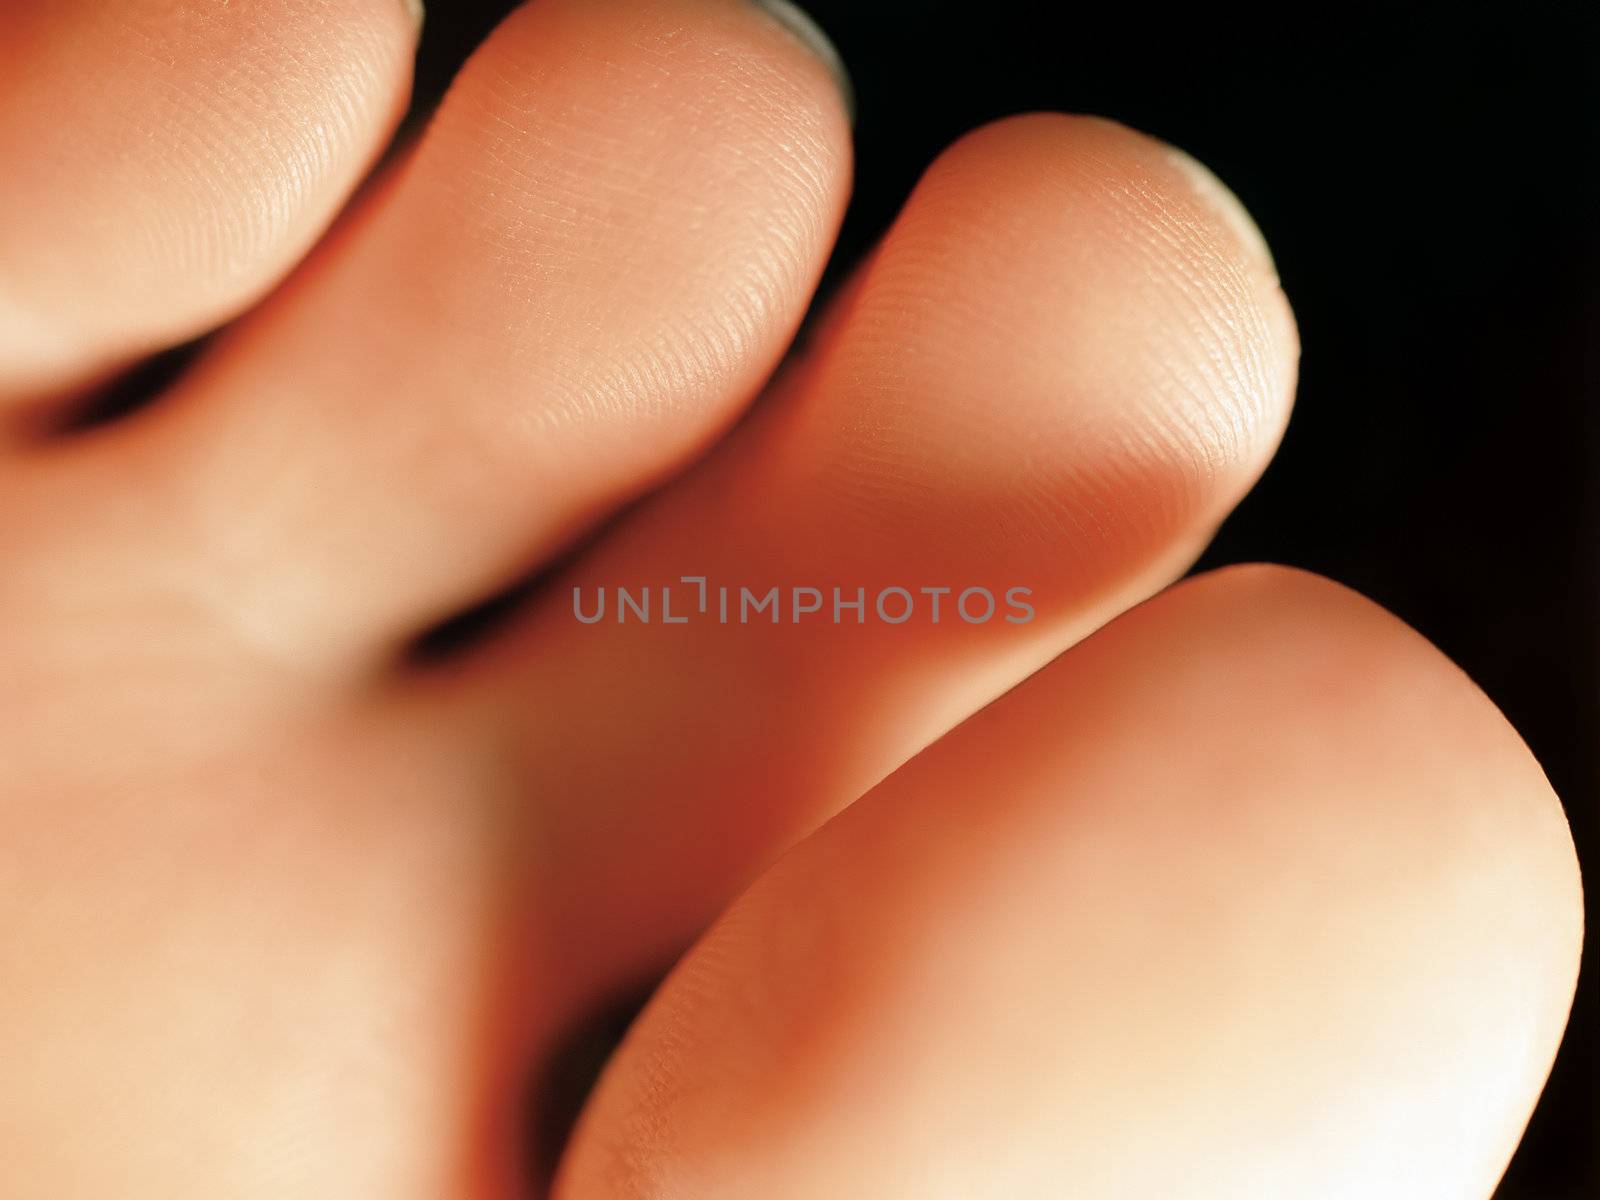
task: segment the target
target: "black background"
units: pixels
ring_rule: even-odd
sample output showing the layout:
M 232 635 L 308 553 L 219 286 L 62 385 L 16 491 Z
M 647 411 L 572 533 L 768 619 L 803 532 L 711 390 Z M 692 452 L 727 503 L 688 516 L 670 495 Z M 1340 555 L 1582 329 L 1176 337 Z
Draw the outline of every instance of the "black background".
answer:
M 857 187 L 830 279 L 881 233 L 925 164 L 955 136 L 991 118 L 1035 108 L 1102 113 L 1169 140 L 1199 156 L 1238 192 L 1268 235 L 1301 327 L 1304 349 L 1298 405 L 1279 457 L 1197 568 L 1253 559 L 1299 564 L 1356 587 L 1418 628 L 1468 671 L 1526 737 L 1563 799 L 1591 881 L 1596 869 L 1598 647 L 1593 622 L 1600 558 L 1590 469 L 1599 457 L 1589 395 L 1596 339 L 1593 126 L 1577 117 L 1593 99 L 1587 54 L 1595 42 L 1578 6 L 1281 6 L 1275 10 L 1208 5 L 1056 4 L 1010 0 L 933 3 L 812 0 L 808 7 L 841 48 L 858 91 Z M 1573 1022 L 1549 1086 L 1497 1198 L 1502 1200 L 1587 1200 L 1600 1194 L 1595 1148 L 1596 970 L 1585 966 Z M 433 0 L 419 65 L 417 112 L 435 103 L 461 60 L 512 4 L 507 0 Z

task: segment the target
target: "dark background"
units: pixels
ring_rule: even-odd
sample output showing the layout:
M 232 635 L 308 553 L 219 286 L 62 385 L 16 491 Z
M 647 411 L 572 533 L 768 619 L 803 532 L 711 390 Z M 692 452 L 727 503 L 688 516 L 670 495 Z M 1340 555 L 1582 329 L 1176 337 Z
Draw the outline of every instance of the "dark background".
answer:
M 1305 344 L 1298 404 L 1280 455 L 1199 565 L 1267 559 L 1307 567 L 1353 586 L 1403 617 L 1466 669 L 1526 737 L 1565 803 L 1588 878 L 1599 879 L 1596 597 L 1600 539 L 1590 472 L 1600 456 L 1592 401 L 1597 334 L 1594 157 L 1592 46 L 1581 6 L 1281 5 L 1276 10 L 1195 4 L 809 0 L 850 66 L 859 100 L 857 190 L 830 277 L 858 256 L 887 224 L 924 165 L 955 136 L 994 117 L 1034 108 L 1103 113 L 1178 144 L 1208 163 L 1242 198 L 1269 237 Z M 1587 1200 L 1600 1194 L 1595 1150 L 1596 969 L 1589 960 L 1558 1066 L 1497 1200 Z M 418 111 L 425 110 L 512 0 L 432 0 L 419 70 Z

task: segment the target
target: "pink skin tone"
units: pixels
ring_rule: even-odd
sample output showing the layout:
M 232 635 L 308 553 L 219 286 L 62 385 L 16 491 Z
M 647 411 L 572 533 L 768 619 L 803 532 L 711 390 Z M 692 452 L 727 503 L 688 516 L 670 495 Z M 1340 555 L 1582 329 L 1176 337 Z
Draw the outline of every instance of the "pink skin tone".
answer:
M 1468 680 L 1400 622 L 1331 583 L 1269 566 L 1228 570 L 1168 589 L 1267 463 L 1288 416 L 1299 343 L 1261 235 L 1217 181 L 1166 145 L 1102 119 L 1030 114 L 974 131 L 937 158 L 882 241 L 783 366 L 849 195 L 849 118 L 831 67 L 787 27 L 743 0 L 534 0 L 490 36 L 422 135 L 363 188 L 404 107 L 417 24 L 401 0 L 0 4 L 0 851 L 0 1164 L 16 1197 L 512 1197 L 519 1102 L 565 1032 L 622 988 L 680 961 L 608 1067 L 562 1160 L 534 1164 L 559 1200 L 1171 1196 L 1484 1200 L 1515 1145 L 1566 1022 L 1582 930 L 1578 873 L 1558 802 L 1513 731 Z M 688 573 L 738 585 L 1031 587 L 1029 623 L 581 625 L 570 590 L 664 584 Z M 112 425 L 54 433 L 88 387 L 143 357 L 224 324 L 198 361 L 149 406 Z M 425 631 L 605 528 L 491 637 L 427 665 L 403 653 Z

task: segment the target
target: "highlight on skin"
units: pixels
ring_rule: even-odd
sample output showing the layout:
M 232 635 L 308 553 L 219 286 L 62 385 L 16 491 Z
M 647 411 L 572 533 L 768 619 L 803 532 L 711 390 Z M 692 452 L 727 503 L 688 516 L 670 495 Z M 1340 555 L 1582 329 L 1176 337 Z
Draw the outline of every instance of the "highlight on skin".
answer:
M 1299 336 L 1262 237 L 1219 182 L 1159 141 L 1102 118 L 1028 113 L 976 129 L 936 156 L 882 239 L 794 339 L 813 301 L 851 190 L 851 97 L 788 6 L 732 0 L 533 0 L 510 15 L 468 61 L 416 140 L 383 157 L 406 104 L 418 24 L 398 0 L 0 4 L 0 769 L 0 1164 L 15 1196 L 458 1198 L 796 1197 L 1349 1196 L 1482 1200 L 1516 1142 L 1566 1019 L 1580 934 L 1577 872 L 1556 801 L 1516 735 L 1465 678 L 1399 622 L 1330 583 L 1268 567 L 1177 581 L 1269 461 L 1290 415 Z M 736 586 L 1027 592 L 1028 621 L 581 622 L 572 591 L 657 588 L 689 576 Z

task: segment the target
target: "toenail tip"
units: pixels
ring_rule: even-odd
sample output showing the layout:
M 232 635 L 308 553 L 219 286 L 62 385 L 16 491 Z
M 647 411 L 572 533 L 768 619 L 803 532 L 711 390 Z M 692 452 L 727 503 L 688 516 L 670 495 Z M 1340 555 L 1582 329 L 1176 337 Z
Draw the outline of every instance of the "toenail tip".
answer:
M 425 21 L 425 10 L 423 0 L 401 0 L 402 6 L 416 29 L 420 31 Z
M 1275 279 L 1277 275 L 1276 264 L 1265 237 L 1245 206 L 1218 176 L 1196 158 L 1172 145 L 1162 143 L 1171 158 L 1187 177 L 1194 191 L 1238 236 L 1248 254 Z
M 809 49 L 827 68 L 838 86 L 849 121 L 853 127 L 856 117 L 856 99 L 853 84 L 837 48 L 811 16 L 789 0 L 752 0 L 753 4 L 763 11 Z

